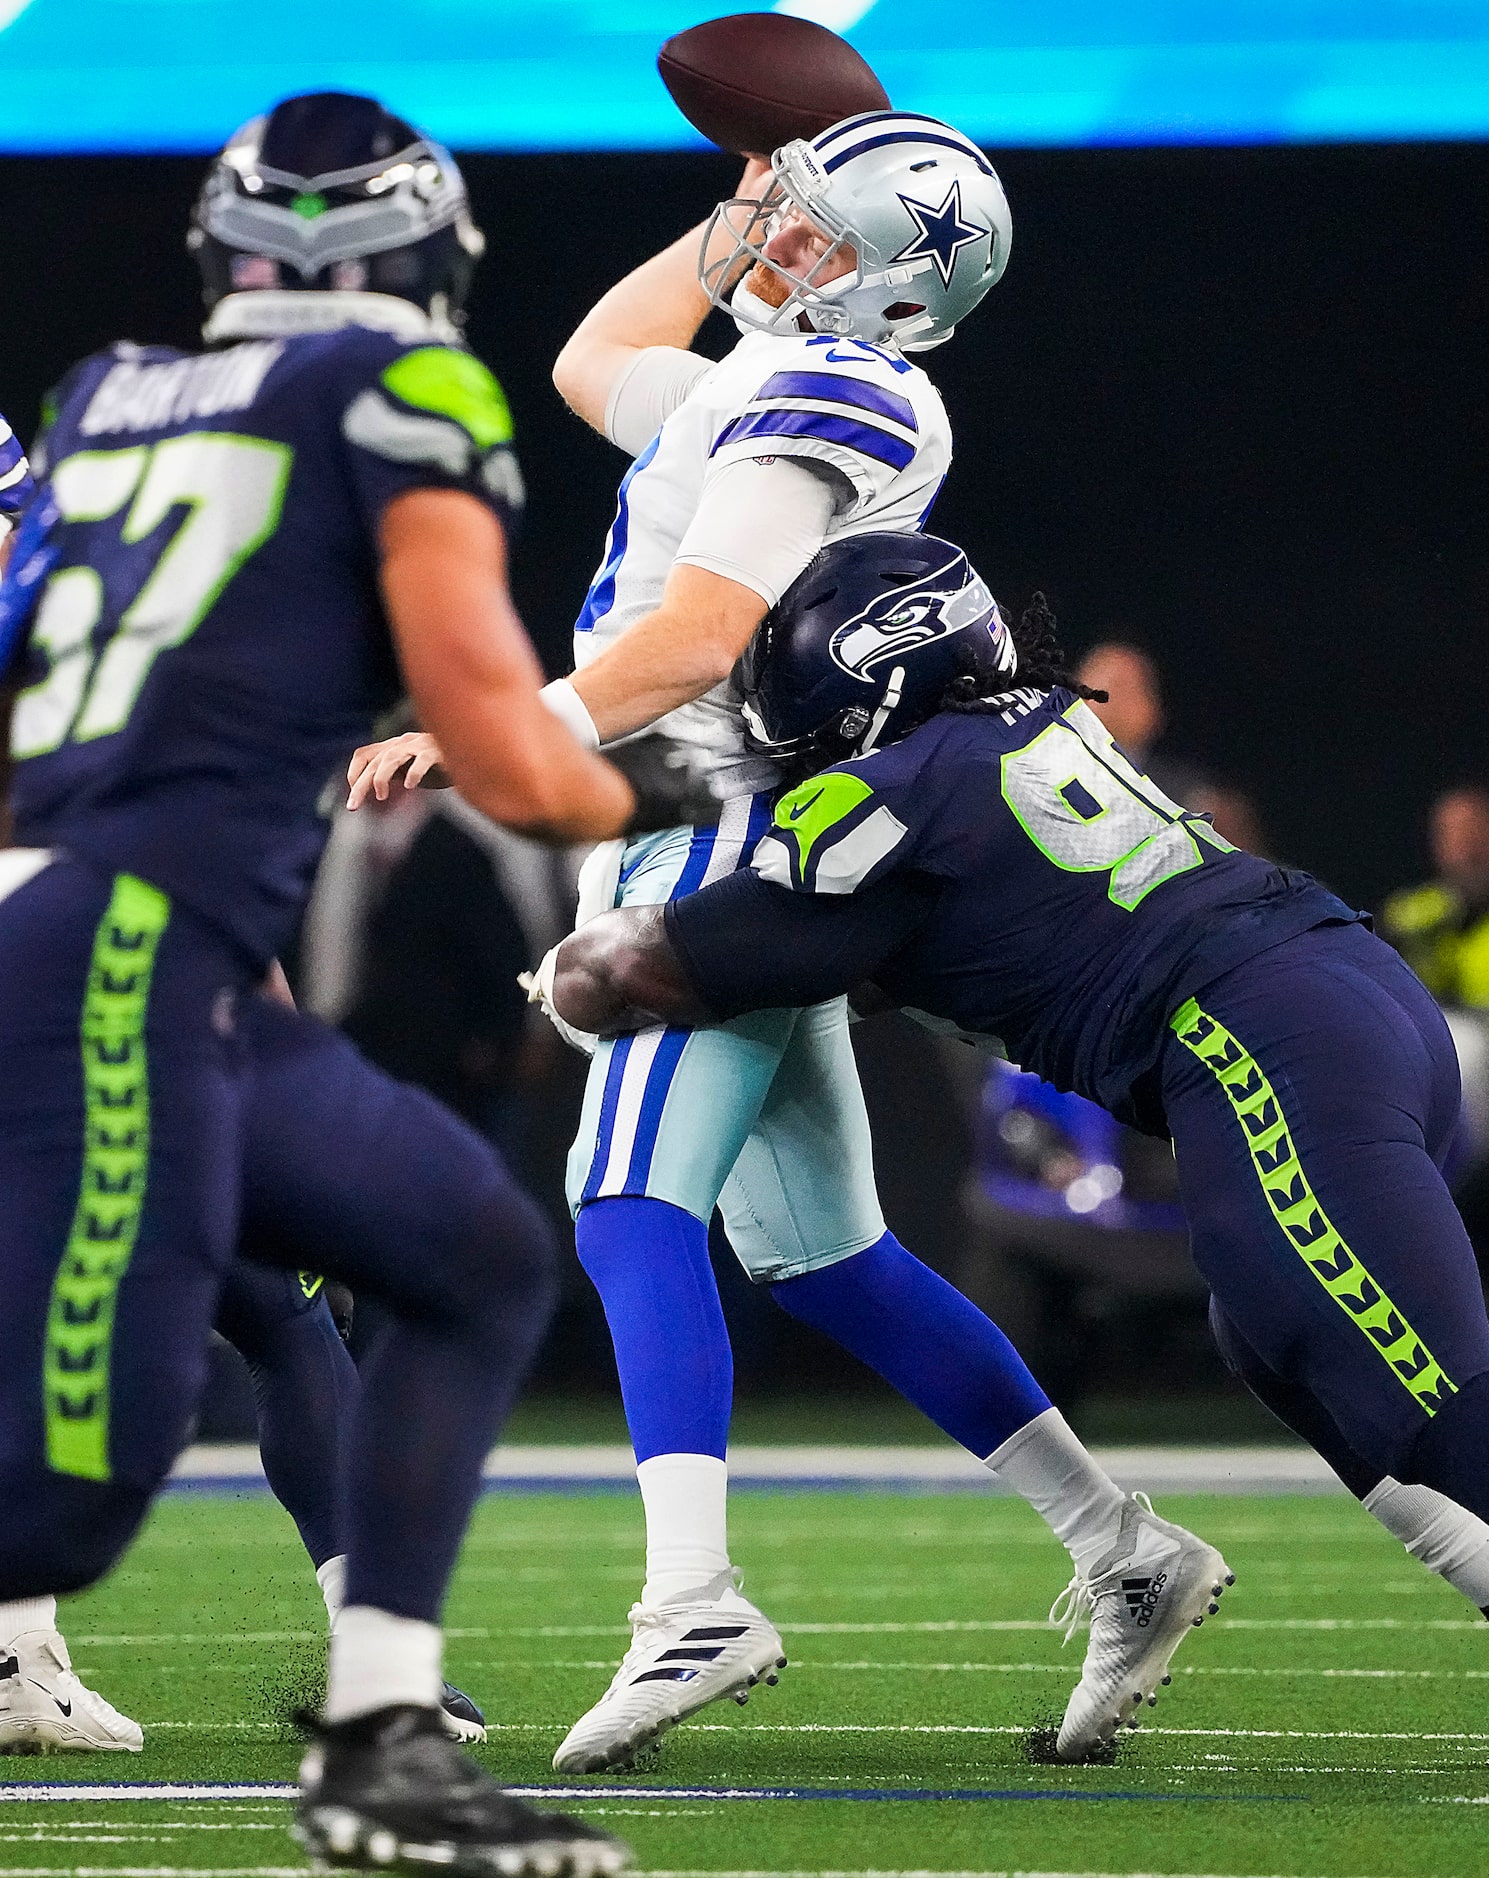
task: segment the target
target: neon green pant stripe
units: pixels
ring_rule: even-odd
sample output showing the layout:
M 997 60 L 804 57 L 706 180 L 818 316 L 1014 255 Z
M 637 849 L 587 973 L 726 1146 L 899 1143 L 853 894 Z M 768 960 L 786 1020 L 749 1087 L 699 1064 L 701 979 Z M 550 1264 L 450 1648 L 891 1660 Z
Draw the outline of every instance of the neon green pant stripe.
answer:
M 1270 1082 L 1245 1047 L 1191 998 L 1169 1020 L 1180 1042 L 1212 1070 L 1233 1107 L 1246 1136 L 1251 1161 L 1271 1213 L 1316 1279 L 1369 1341 L 1429 1417 L 1458 1389 L 1337 1231 L 1315 1195 L 1293 1145 L 1292 1132 Z
M 80 1039 L 85 1093 L 85 1127 L 80 1191 L 69 1237 L 50 1298 L 44 1366 L 48 1466 L 58 1472 L 100 1481 L 109 1479 L 109 1404 L 111 1351 L 117 1293 L 134 1251 L 144 1201 L 150 1153 L 150 1105 L 145 1043 L 146 1013 L 156 952 L 170 915 L 170 900 L 147 882 L 121 873 L 96 933 L 82 1014 Z

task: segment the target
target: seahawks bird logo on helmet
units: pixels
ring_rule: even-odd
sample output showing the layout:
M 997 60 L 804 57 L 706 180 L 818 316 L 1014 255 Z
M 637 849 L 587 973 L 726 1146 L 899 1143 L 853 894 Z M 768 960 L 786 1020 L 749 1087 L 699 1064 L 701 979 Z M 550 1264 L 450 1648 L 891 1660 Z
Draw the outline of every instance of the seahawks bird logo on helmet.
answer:
M 367 96 L 318 92 L 290 99 L 244 125 L 231 138 L 206 177 L 193 217 L 187 244 L 200 263 L 209 310 L 229 295 L 279 290 L 390 295 L 420 308 L 445 338 L 457 333 L 473 268 L 485 242 L 471 218 L 464 182 L 449 152 Z
M 836 539 L 821 550 L 768 615 L 746 653 L 741 670 L 744 716 L 749 746 L 782 762 L 792 775 L 802 775 L 900 739 L 940 708 L 958 681 L 968 681 L 979 696 L 1006 691 L 1018 664 L 1012 634 L 987 586 L 954 543 L 920 534 L 868 533 Z
M 828 641 L 829 655 L 840 668 L 867 683 L 877 668 L 905 654 L 995 617 L 1002 622 L 995 600 L 980 577 L 974 576 L 963 586 L 951 591 L 944 585 L 915 584 L 900 594 L 878 599 L 863 613 L 839 626 Z M 938 568 L 936 579 L 944 578 Z
M 974 142 L 940 120 L 913 112 L 883 110 L 847 118 L 812 140 L 794 140 L 773 153 L 773 182 L 763 202 L 741 197 L 718 205 L 705 233 L 699 278 L 712 303 L 728 310 L 741 330 L 791 335 L 805 330 L 917 351 L 943 344 L 1001 276 L 1008 261 L 1012 232 L 1008 202 L 993 166 Z M 829 243 L 805 274 L 793 273 L 763 253 L 781 215 L 795 208 L 826 235 Z M 778 306 L 755 291 L 759 267 L 769 270 L 782 297 Z M 833 271 L 844 256 L 853 264 L 845 273 Z

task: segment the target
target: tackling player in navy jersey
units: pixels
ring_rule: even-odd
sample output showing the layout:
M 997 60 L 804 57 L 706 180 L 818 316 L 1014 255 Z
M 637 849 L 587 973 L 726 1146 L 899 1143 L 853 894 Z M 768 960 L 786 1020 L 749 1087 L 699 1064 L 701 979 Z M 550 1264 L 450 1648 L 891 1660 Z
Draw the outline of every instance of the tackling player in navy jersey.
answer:
M 1019 1064 L 1174 1143 L 1196 1261 L 1213 1293 L 1212 1321 L 1229 1362 L 1335 1466 L 1396 1536 L 1481 1606 L 1489 1600 L 1489 1326 L 1471 1248 L 1439 1170 L 1457 1114 L 1457 1060 L 1443 1020 L 1422 985 L 1356 914 L 1309 878 L 1237 851 L 1133 768 L 1067 679 L 1046 615 L 1011 634 L 957 549 L 936 540 L 880 535 L 829 545 L 775 610 L 745 664 L 746 711 L 758 746 L 810 777 L 782 797 L 750 868 L 662 906 L 605 913 L 549 954 L 539 978 L 561 1020 L 606 1035 L 661 1022 L 695 1024 L 833 996 L 869 980 L 878 999 L 1002 1041 Z M 1011 640 L 1018 667 L 993 686 L 969 674 L 968 634 Z M 1111 1720 L 1131 1716 L 1146 1687 L 1114 1689 Z M 1104 1588 L 1076 1581 L 1072 1604 L 1098 1602 Z
M 209 176 L 193 229 L 211 308 L 203 354 L 119 345 L 75 368 L 51 406 L 36 467 L 56 526 L 25 562 L 27 630 L 13 675 L 16 846 L 0 856 L 0 1265 L 7 1308 L 0 1323 L 0 1600 L 90 1584 L 126 1546 L 187 1432 L 223 1274 L 266 1171 L 289 1232 L 254 1231 L 256 1258 L 317 1268 L 385 1298 L 395 1322 L 368 1365 L 347 1466 L 347 1600 L 332 1637 L 326 1711 L 305 1769 L 299 1835 L 321 1862 L 397 1864 L 407 1843 L 452 1869 L 614 1871 L 624 1849 L 578 1822 L 531 1813 L 461 1757 L 440 1729 L 440 1605 L 489 1445 L 546 1319 L 552 1289 L 546 1229 L 487 1145 L 437 1105 L 380 1076 L 312 1020 L 281 1014 L 271 1116 L 253 1106 L 265 1046 L 244 1014 L 297 921 L 325 835 L 319 804 L 328 780 L 406 685 L 465 795 L 492 817 L 550 840 L 592 839 L 675 819 L 698 788 L 643 758 L 636 783 L 578 745 L 540 696 L 537 666 L 506 594 L 504 533 L 520 495 L 505 403 L 494 378 L 457 343 L 461 300 L 478 241 L 449 155 L 369 100 L 330 94 L 292 100 L 238 132 Z

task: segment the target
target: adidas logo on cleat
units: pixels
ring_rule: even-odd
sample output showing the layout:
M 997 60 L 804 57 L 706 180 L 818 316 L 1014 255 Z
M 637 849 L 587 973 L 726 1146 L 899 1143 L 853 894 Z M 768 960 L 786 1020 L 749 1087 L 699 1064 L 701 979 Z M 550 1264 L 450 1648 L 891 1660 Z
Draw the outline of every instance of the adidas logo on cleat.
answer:
M 1137 1628 L 1147 1627 L 1160 1600 L 1167 1581 L 1167 1573 L 1160 1572 L 1150 1578 L 1123 1578 L 1122 1590 L 1130 1612 L 1135 1617 Z
M 722 1626 L 690 1629 L 683 1637 L 683 1646 L 718 1640 L 716 1647 L 674 1647 L 664 1652 L 658 1659 L 659 1666 L 632 1678 L 635 1684 L 660 1681 L 689 1682 L 699 1674 L 702 1666 L 718 1659 L 723 1653 L 723 1644 L 745 1634 L 746 1626 Z

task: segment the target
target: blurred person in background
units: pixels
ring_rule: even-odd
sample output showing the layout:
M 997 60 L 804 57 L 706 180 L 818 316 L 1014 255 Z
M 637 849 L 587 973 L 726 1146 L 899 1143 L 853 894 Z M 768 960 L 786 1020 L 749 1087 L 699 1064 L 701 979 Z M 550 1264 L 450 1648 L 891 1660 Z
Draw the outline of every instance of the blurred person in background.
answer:
M 1167 725 L 1161 677 L 1152 655 L 1129 641 L 1113 640 L 1100 642 L 1085 654 L 1076 671 L 1084 685 L 1107 693 L 1107 700 L 1091 707 L 1126 755 L 1175 801 L 1210 818 L 1217 831 L 1234 844 L 1256 854 L 1266 854 L 1267 846 L 1254 803 L 1246 793 L 1217 778 L 1209 769 L 1168 753 L 1160 743 Z
M 1429 827 L 1433 877 L 1429 882 L 1393 893 L 1382 908 L 1380 930 L 1399 950 L 1442 1005 L 1489 1013 L 1489 785 L 1473 782 L 1447 790 L 1432 804 Z
M 1434 878 L 1391 895 L 1382 908 L 1378 930 L 1401 952 L 1442 1008 L 1457 1047 L 1464 1092 L 1458 1141 L 1449 1176 L 1483 1270 L 1489 1258 L 1489 784 L 1475 780 L 1452 787 L 1437 797 L 1430 810 L 1429 835 Z

